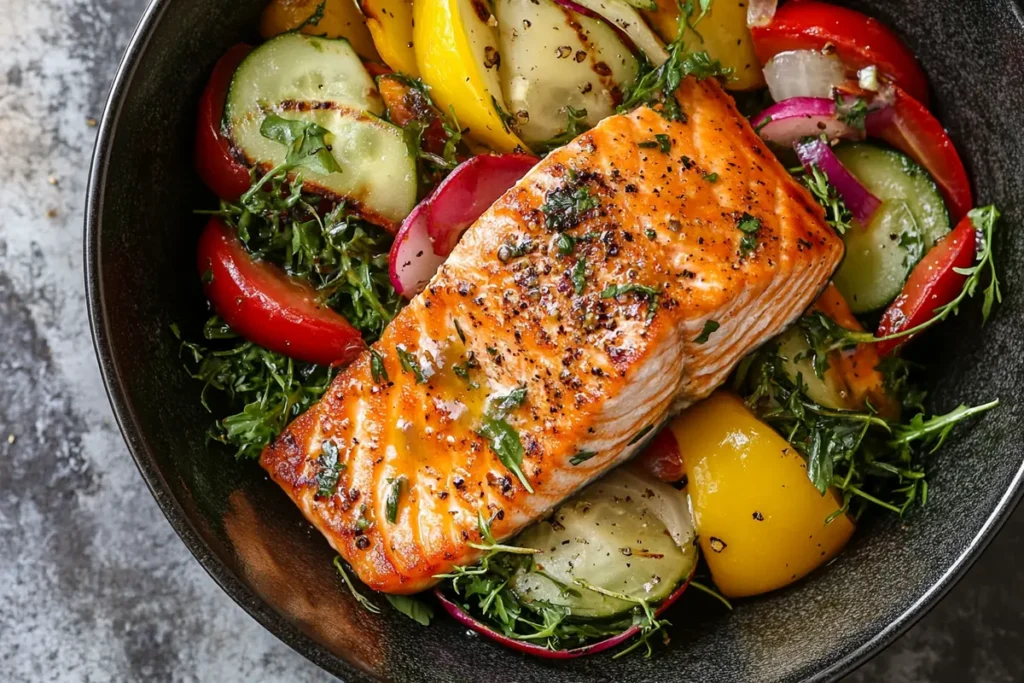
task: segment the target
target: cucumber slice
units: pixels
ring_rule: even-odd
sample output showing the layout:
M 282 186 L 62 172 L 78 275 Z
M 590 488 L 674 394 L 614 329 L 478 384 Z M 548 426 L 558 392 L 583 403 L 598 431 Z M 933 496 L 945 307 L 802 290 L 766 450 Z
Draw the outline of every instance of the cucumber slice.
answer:
M 575 13 L 549 0 L 496 0 L 495 9 L 500 38 L 500 71 L 505 99 L 510 113 L 516 117 L 522 139 L 529 144 L 550 140 L 566 130 L 568 107 L 587 112 L 586 123 L 589 128 L 613 113 L 627 86 L 635 81 L 639 70 L 638 60 L 610 26 L 603 21 Z
M 327 196 L 352 202 L 353 208 L 370 221 L 384 226 L 397 225 L 410 213 L 417 200 L 417 179 L 416 164 L 409 151 L 402 129 L 375 117 L 332 103 L 289 102 L 286 107 L 276 107 L 273 112 L 285 119 L 312 121 L 331 132 L 326 140 L 342 171 L 326 174 L 318 173 L 304 167 L 295 171 L 302 174 L 304 187 Z M 285 160 L 287 152 L 285 145 L 262 136 L 260 128 L 264 115 L 243 118 L 232 130 L 232 139 L 250 162 L 267 171 Z
M 659 481 L 623 469 L 590 486 L 557 509 L 551 519 L 529 528 L 519 536 L 515 544 L 540 550 L 530 571 L 520 570 L 511 579 L 510 586 L 522 603 L 528 607 L 533 603 L 559 605 L 567 608 L 573 616 L 583 619 L 605 619 L 628 612 L 636 603 L 591 591 L 576 584 L 577 580 L 654 604 L 666 599 L 688 576 L 698 557 L 685 494 Z M 674 521 L 680 518 L 687 520 L 683 526 Z
M 830 367 L 824 374 L 824 378 L 819 378 L 814 370 L 810 355 L 811 350 L 802 331 L 797 326 L 791 326 L 777 339 L 779 356 L 782 358 L 782 370 L 792 382 L 797 383 L 798 378 L 806 388 L 806 396 L 819 405 L 836 410 L 849 410 L 849 389 L 835 370 Z
M 286 33 L 265 43 L 251 52 L 236 70 L 230 85 L 225 110 L 226 122 L 229 130 L 255 112 L 269 110 L 287 101 L 308 101 L 331 102 L 379 115 L 384 112 L 384 105 L 372 78 L 347 40 L 314 37 L 299 33 Z
M 865 143 L 840 145 L 835 151 L 841 162 L 865 187 L 884 203 L 867 227 L 856 226 L 843 237 L 846 247 L 846 256 L 834 280 L 854 313 L 866 313 L 885 306 L 899 294 L 912 268 L 935 243 L 950 230 L 949 214 L 938 188 L 926 171 L 906 156 L 893 150 Z
M 259 131 L 266 114 L 272 112 L 284 118 L 315 122 L 331 132 L 328 143 L 342 171 L 328 174 L 316 173 L 306 168 L 295 169 L 293 175 L 301 172 L 306 189 L 340 200 L 346 200 L 367 219 L 386 227 L 395 227 L 413 210 L 417 196 L 416 162 L 405 141 L 402 130 L 377 118 L 385 109 L 374 82 L 347 40 L 312 37 L 295 32 L 276 37 L 256 49 L 242 62 L 232 79 L 224 112 L 231 141 L 249 163 L 266 171 L 285 160 L 286 146 L 263 137 Z

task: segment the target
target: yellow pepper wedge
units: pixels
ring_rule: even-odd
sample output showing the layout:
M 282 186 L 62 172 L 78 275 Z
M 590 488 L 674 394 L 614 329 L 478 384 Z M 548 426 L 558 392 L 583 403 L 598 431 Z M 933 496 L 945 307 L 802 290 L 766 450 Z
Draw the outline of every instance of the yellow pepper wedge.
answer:
M 303 33 L 335 39 L 344 38 L 348 40 L 356 52 L 364 59 L 375 61 L 380 59 L 369 31 L 362 15 L 354 0 L 323 0 L 325 4 L 322 17 L 316 25 L 307 25 L 302 28 Z M 267 39 L 295 29 L 313 15 L 322 0 L 271 0 L 261 15 L 260 34 Z
M 413 24 L 413 0 L 360 0 L 360 8 L 366 19 L 366 25 L 371 35 L 375 46 L 385 64 L 397 72 L 413 77 L 419 77 L 419 72 L 414 47 Z
M 751 33 L 746 24 L 747 0 L 714 0 L 709 11 L 699 22 L 695 32 L 688 28 L 684 35 L 687 47 L 693 50 L 706 50 L 711 58 L 720 60 L 723 66 L 733 69 L 733 79 L 726 83 L 726 88 L 732 90 L 748 90 L 763 87 L 765 83 L 760 63 L 755 54 Z M 677 34 L 680 14 L 676 0 L 655 0 L 658 9 L 643 11 L 644 16 L 652 27 L 666 43 L 674 40 Z M 695 20 L 700 12 L 696 9 L 691 16 L 691 21 Z
M 822 496 L 808 479 L 805 461 L 782 437 L 758 419 L 737 396 L 721 391 L 681 413 L 669 426 L 676 438 L 685 466 L 692 509 L 701 548 L 718 589 L 728 597 L 746 597 L 774 590 L 796 581 L 840 553 L 854 531 L 854 523 L 843 513 L 826 525 L 825 520 L 842 506 L 838 495 L 832 490 Z
M 421 49 L 415 50 L 421 78 L 431 87 L 431 96 L 444 111 L 453 106 L 461 126 L 469 129 L 468 136 L 498 152 L 507 153 L 528 147 L 502 122 L 495 105 L 504 107 L 496 60 L 489 66 L 485 65 L 489 46 L 495 55 L 497 43 L 496 29 L 482 16 L 489 12 L 479 0 L 413 0 L 414 20 L 413 41 Z M 478 3 L 479 12 L 474 10 L 474 2 Z

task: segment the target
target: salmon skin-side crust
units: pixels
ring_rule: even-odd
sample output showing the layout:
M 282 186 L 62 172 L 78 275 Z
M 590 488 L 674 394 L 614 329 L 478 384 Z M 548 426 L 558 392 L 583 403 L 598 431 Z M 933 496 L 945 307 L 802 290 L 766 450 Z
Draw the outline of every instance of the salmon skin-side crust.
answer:
M 751 349 L 778 334 L 815 300 L 843 256 L 842 242 L 823 221 L 823 211 L 767 149 L 716 81 L 687 79 L 677 93 L 688 118 L 677 123 L 646 107 L 610 118 L 547 157 L 501 198 L 467 232 L 427 288 L 403 309 L 376 344 L 338 376 L 319 404 L 300 417 L 262 454 L 261 464 L 369 587 L 389 593 L 414 593 L 435 584 L 435 576 L 480 558 L 481 514 L 498 540 L 510 538 L 589 482 L 636 454 L 648 433 L 675 412 L 709 395 Z

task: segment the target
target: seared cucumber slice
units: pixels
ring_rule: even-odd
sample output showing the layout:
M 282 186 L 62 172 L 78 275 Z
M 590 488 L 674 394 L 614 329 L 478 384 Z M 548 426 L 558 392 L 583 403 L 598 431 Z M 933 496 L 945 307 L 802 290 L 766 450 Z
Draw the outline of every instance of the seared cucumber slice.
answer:
M 417 195 L 416 163 L 404 139 L 402 130 L 377 118 L 385 110 L 374 82 L 348 42 L 291 33 L 272 39 L 252 52 L 240 65 L 229 88 L 225 112 L 230 139 L 247 161 L 265 172 L 286 160 L 286 146 L 263 136 L 259 130 L 268 112 L 286 119 L 313 121 L 329 131 L 326 141 L 342 171 L 327 174 L 317 173 L 307 168 L 295 169 L 292 176 L 301 173 L 306 189 L 348 202 L 367 219 L 385 227 L 396 227 L 414 207 Z
M 569 108 L 586 111 L 585 126 L 590 127 L 614 113 L 625 89 L 635 81 L 639 68 L 638 60 L 610 26 L 603 21 L 578 14 L 557 4 L 552 0 L 497 0 L 494 4 L 500 38 L 500 71 L 506 104 L 518 123 L 522 139 L 529 144 L 550 140 L 566 130 Z
M 845 234 L 846 258 L 833 280 L 855 313 L 865 313 L 885 306 L 899 294 L 912 268 L 935 243 L 950 230 L 949 215 L 937 186 L 925 170 L 900 152 L 870 144 L 859 143 L 840 145 L 835 151 L 841 162 L 864 186 L 884 203 L 868 226 L 855 226 Z
M 551 518 L 528 529 L 517 538 L 516 545 L 538 549 L 532 570 L 521 570 L 511 578 L 510 586 L 525 606 L 555 604 L 569 609 L 571 616 L 586 619 L 605 619 L 630 611 L 637 603 L 605 595 L 582 587 L 578 581 L 654 604 L 666 599 L 688 577 L 697 557 L 685 494 L 661 482 L 621 469 L 585 489 L 557 509 Z
M 372 78 L 347 40 L 314 37 L 299 33 L 286 33 L 265 43 L 251 52 L 235 71 L 229 90 L 224 114 L 229 129 L 241 123 L 244 118 L 291 101 L 312 101 L 331 102 L 379 115 L 384 111 L 383 103 Z
M 417 199 L 417 181 L 416 164 L 409 151 L 402 129 L 361 111 L 330 103 L 293 102 L 274 110 L 275 114 L 286 119 L 314 122 L 331 132 L 325 139 L 342 171 L 325 174 L 301 167 L 294 172 L 301 173 L 305 189 L 351 202 L 354 209 L 372 222 L 386 226 L 397 225 L 410 213 Z M 283 162 L 288 151 L 285 145 L 262 136 L 260 126 L 264 115 L 245 118 L 232 129 L 232 139 L 250 161 L 265 171 Z

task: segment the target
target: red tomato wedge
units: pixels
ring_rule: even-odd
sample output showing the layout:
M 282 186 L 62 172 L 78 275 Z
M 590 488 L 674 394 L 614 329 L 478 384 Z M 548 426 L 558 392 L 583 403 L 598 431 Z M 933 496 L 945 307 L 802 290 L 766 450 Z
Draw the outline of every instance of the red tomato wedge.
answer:
M 960 221 L 973 208 L 973 198 L 970 182 L 965 168 L 956 149 L 943 126 L 922 104 L 905 91 L 896 86 L 893 93 L 894 98 L 892 106 L 883 108 L 869 114 L 866 119 L 866 131 L 869 136 L 879 138 L 908 155 L 928 171 L 942 192 L 954 223 Z
M 968 268 L 975 262 L 977 246 L 977 230 L 969 217 L 964 217 L 954 230 L 937 243 L 913 269 L 901 293 L 884 313 L 875 336 L 883 337 L 899 333 L 916 327 L 933 318 L 937 309 L 951 301 L 959 295 L 967 278 L 955 270 Z M 879 355 L 887 355 L 914 336 L 912 336 L 879 342 L 876 346 Z
M 215 311 L 234 331 L 255 344 L 298 360 L 325 365 L 347 364 L 356 358 L 366 347 L 359 332 L 341 315 L 317 302 L 315 290 L 306 283 L 290 277 L 281 269 L 271 264 L 255 260 L 246 250 L 234 231 L 219 218 L 215 217 L 210 220 L 200 238 L 196 262 L 204 284 L 204 290 Z
M 195 161 L 198 174 L 209 188 L 219 197 L 227 201 L 235 201 L 250 188 L 250 170 L 232 155 L 230 142 L 222 133 L 222 121 L 227 92 L 233 75 L 238 66 L 252 48 L 244 44 L 237 44 L 228 50 L 217 63 L 200 99 L 197 123 L 195 150 Z
M 670 428 L 666 427 L 656 434 L 635 460 L 635 466 L 641 470 L 663 481 L 670 483 L 681 481 L 685 475 L 685 470 L 680 450 L 674 433 Z
M 763 65 L 782 52 L 798 50 L 820 50 L 829 46 L 835 49 L 835 53 L 852 72 L 875 64 L 879 71 L 908 92 L 917 100 L 928 103 L 928 81 L 913 53 L 895 33 L 877 20 L 854 10 L 814 0 L 806 0 L 802 2 L 788 3 L 778 8 L 771 22 L 764 26 L 751 27 L 756 54 Z

